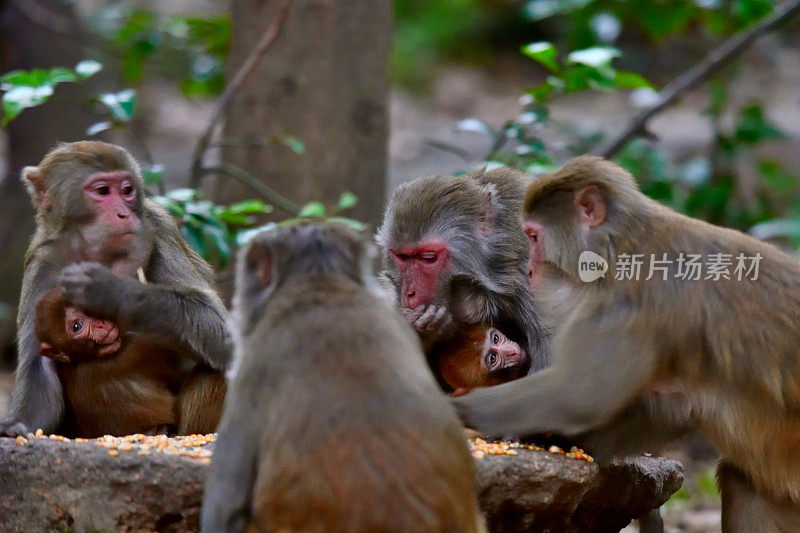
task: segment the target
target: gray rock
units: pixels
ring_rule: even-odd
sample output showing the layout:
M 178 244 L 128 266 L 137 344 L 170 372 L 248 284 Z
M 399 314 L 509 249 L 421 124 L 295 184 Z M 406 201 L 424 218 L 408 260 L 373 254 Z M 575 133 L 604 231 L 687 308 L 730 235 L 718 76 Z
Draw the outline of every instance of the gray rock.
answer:
M 602 466 L 549 453 L 520 449 L 517 456 L 486 456 L 476 461 L 479 501 L 490 531 L 506 533 L 527 532 L 596 532 L 619 531 L 634 519 L 663 504 L 683 483 L 683 466 L 676 461 L 664 458 L 639 457 Z
M 120 451 L 118 456 L 110 456 L 107 450 L 92 443 L 60 442 L 41 437 L 19 446 L 14 439 L 0 438 L 0 531 L 197 531 L 205 466 L 200 460 L 157 453 L 140 455 L 135 451 Z M 555 531 L 618 531 L 635 517 L 661 505 L 683 482 L 683 469 L 679 463 L 669 459 L 643 457 L 602 466 L 548 453 L 520 449 L 517 456 L 486 456 L 476 461 L 480 503 L 491 532 Z

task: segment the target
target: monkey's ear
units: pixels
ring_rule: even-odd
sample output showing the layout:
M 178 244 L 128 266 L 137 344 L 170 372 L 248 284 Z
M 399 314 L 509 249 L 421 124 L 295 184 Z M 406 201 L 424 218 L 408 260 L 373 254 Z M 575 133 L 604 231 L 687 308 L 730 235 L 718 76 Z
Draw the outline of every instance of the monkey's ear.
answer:
M 482 192 L 482 213 L 479 226 L 479 230 L 484 234 L 490 234 L 494 229 L 499 207 L 499 203 L 497 199 L 497 189 L 494 184 L 490 183 L 484 186 Z
M 272 251 L 267 244 L 255 242 L 251 242 L 246 257 L 246 263 L 248 271 L 252 272 L 262 287 L 265 288 L 272 284 L 274 277 L 274 264 Z
M 607 212 L 606 204 L 602 194 L 596 185 L 591 185 L 582 189 L 575 194 L 575 204 L 578 210 L 580 222 L 585 224 L 592 228 L 597 227 L 605 221 Z
M 27 166 L 22 169 L 21 178 L 25 184 L 32 199 L 33 203 L 36 208 L 45 210 L 49 209 L 51 205 L 47 195 L 42 175 L 38 167 L 32 166 Z

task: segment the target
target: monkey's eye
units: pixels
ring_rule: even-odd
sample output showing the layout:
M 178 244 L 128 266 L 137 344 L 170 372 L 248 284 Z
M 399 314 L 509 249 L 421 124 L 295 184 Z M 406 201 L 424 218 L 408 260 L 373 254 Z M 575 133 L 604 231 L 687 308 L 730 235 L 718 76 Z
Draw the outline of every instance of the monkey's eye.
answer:
M 71 328 L 73 333 L 77 333 L 81 332 L 84 326 L 83 325 L 82 321 L 78 320 L 77 320 L 72 323 L 72 324 Z
M 494 351 L 490 351 L 488 354 L 487 361 L 490 367 L 494 367 L 497 363 L 497 353 Z
M 420 258 L 427 263 L 431 263 L 435 262 L 437 258 L 437 254 L 433 252 L 423 252 L 421 253 L 420 254 Z
M 135 192 L 135 188 L 133 187 L 132 183 L 131 183 L 127 181 L 123 182 L 121 188 L 122 195 L 129 198 L 133 196 Z
M 492 336 L 492 343 L 496 345 L 497 344 L 499 343 L 500 339 L 498 334 L 496 333 L 495 332 Z
M 393 252 L 393 254 L 397 260 L 402 261 L 406 261 L 410 259 L 410 255 L 402 253 L 399 253 Z
M 110 188 L 108 184 L 102 183 L 98 183 L 93 187 L 92 191 L 100 196 L 105 196 L 109 194 L 110 192 Z

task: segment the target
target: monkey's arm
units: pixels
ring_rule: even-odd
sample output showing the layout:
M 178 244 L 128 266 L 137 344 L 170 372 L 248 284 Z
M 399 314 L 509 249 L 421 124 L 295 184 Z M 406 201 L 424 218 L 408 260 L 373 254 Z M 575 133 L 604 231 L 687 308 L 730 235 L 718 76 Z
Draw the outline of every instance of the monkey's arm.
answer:
M 66 266 L 61 273 L 60 282 L 65 299 L 71 305 L 94 317 L 113 321 L 127 331 L 137 332 L 154 337 L 167 345 L 189 353 L 215 369 L 225 369 L 232 352 L 232 339 L 225 320 L 225 311 L 218 297 L 203 279 L 198 279 L 195 285 L 177 279 L 174 284 L 164 275 L 153 276 L 159 283 L 142 283 L 136 280 L 115 276 L 108 268 L 96 263 L 81 263 Z M 192 265 L 188 264 L 170 267 L 190 269 Z
M 0 435 L 22 435 L 40 428 L 47 432 L 55 430 L 62 417 L 64 408 L 63 391 L 52 360 L 39 356 L 40 344 L 34 329 L 36 304 L 41 296 L 53 286 L 57 273 L 53 268 L 41 265 L 35 258 L 26 269 L 24 276 L 17 320 L 18 334 L 18 362 L 8 411 L 0 422 Z
M 243 531 L 249 520 L 253 485 L 258 472 L 258 446 L 260 441 L 259 432 L 261 428 L 248 410 L 242 407 L 250 403 L 239 397 L 239 387 L 231 387 L 229 391 L 225 410 L 218 430 L 219 435 L 215 445 L 213 458 L 207 474 L 202 505 L 201 531 L 210 533 Z
M 528 377 L 496 386 L 477 390 L 453 400 L 460 415 L 467 426 L 492 434 L 522 435 L 549 432 L 572 436 L 600 426 L 611 418 L 640 392 L 652 376 L 656 355 L 653 342 L 636 330 L 604 321 L 590 319 L 573 322 L 554 344 L 554 365 Z

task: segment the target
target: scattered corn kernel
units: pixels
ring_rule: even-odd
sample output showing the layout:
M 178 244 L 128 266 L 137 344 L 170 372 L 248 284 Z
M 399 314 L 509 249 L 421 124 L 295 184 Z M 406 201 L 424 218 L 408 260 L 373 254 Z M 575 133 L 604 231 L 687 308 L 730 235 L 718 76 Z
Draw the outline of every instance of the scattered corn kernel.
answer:
M 568 457 L 589 462 L 594 462 L 593 458 L 587 454 L 581 449 L 573 446 L 567 454 L 560 447 L 553 445 L 546 450 L 536 445 L 505 441 L 499 441 L 489 442 L 479 437 L 474 439 L 468 439 L 469 446 L 473 457 L 477 459 L 481 459 L 487 455 L 518 455 L 518 450 L 523 449 L 533 451 L 547 451 L 551 453 L 566 455 Z

